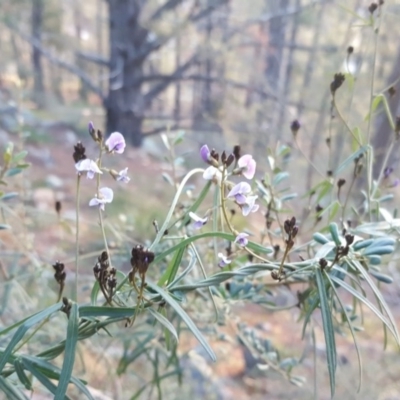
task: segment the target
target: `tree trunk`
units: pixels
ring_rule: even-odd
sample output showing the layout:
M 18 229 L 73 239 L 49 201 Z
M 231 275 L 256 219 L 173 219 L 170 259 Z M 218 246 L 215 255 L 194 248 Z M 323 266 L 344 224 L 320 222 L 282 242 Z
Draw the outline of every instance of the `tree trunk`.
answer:
M 43 108 L 45 104 L 44 93 L 44 85 L 43 70 L 41 60 L 41 53 L 36 47 L 32 46 L 32 57 L 31 55 L 33 70 L 33 93 L 32 98 L 39 108 Z M 32 37 L 39 42 L 41 42 L 42 29 L 43 21 L 43 0 L 32 0 L 32 6 L 31 21 Z
M 388 165 L 383 166 L 384 159 L 389 146 L 395 135 L 390 125 L 386 112 L 380 106 L 380 114 L 377 116 L 375 124 L 375 132 L 372 139 L 372 143 L 374 150 L 374 156 L 373 175 L 376 180 L 382 167 L 395 167 L 398 173 L 399 158 L 398 153 L 399 145 L 399 141 L 396 141 L 392 152 L 388 160 Z M 395 86 L 396 93 L 393 97 L 388 99 L 391 112 L 394 120 L 400 115 L 400 86 L 397 82 Z M 393 70 L 388 79 L 389 85 L 396 81 L 400 74 L 400 45 L 398 48 L 396 61 L 393 64 Z
M 107 132 L 120 131 L 134 147 L 140 147 L 143 139 L 142 131 L 144 107 L 141 78 L 143 77 L 143 68 L 144 58 L 138 58 L 137 55 L 146 43 L 148 30 L 140 26 L 140 15 L 145 0 L 108 0 L 109 12 L 110 58 L 109 93 L 105 103 L 107 119 Z

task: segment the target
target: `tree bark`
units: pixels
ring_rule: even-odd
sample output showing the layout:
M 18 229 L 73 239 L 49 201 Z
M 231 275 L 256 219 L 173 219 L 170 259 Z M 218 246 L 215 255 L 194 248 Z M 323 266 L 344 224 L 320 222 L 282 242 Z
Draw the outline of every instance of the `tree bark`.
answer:
M 391 127 L 386 113 L 382 107 L 380 107 L 380 113 L 376 119 L 375 128 L 375 132 L 372 139 L 372 143 L 374 150 L 374 156 L 373 175 L 376 180 L 382 167 L 396 167 L 398 172 L 399 157 L 398 155 L 399 147 L 399 140 L 396 141 L 392 152 L 388 160 L 387 165 L 383 165 L 387 150 L 391 142 L 396 137 Z M 388 79 L 388 85 L 392 85 L 395 81 L 396 83 L 394 86 L 396 92 L 393 97 L 388 99 L 390 110 L 394 120 L 400 116 L 400 86 L 398 81 L 400 77 L 400 45 L 398 48 L 396 60 L 393 64 L 393 70 Z
M 146 58 L 137 56 L 146 44 L 148 31 L 140 25 L 140 14 L 145 0 L 108 0 L 109 12 L 110 56 L 110 67 L 109 92 L 105 102 L 107 121 L 107 132 L 120 131 L 134 147 L 140 147 L 143 139 L 142 131 L 144 107 L 141 78 L 143 77 L 143 64 Z

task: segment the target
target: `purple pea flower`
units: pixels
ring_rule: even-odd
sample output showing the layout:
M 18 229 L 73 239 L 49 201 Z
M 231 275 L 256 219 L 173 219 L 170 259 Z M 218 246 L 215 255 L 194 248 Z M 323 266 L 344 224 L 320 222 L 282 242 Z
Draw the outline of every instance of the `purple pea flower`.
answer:
M 253 178 L 255 174 L 256 168 L 256 162 L 251 155 L 247 154 L 241 157 L 238 161 L 238 167 L 242 170 L 242 174 L 249 180 Z
M 131 180 L 130 179 L 127 175 L 127 172 L 128 168 L 126 168 L 118 172 L 118 175 L 116 176 L 116 180 L 120 182 L 127 183 Z
M 106 140 L 105 144 L 107 148 L 110 153 L 113 152 L 120 154 L 122 154 L 123 153 L 126 146 L 125 140 L 122 134 L 118 132 L 115 132 L 110 135 L 110 137 Z
M 218 264 L 218 266 L 222 268 L 228 265 L 233 261 L 229 259 L 222 253 L 218 253 L 218 257 L 220 260 Z
M 203 227 L 207 222 L 208 221 L 208 217 L 201 218 L 201 217 L 192 212 L 189 212 L 189 217 L 194 220 L 193 228 L 195 229 L 199 229 Z
M 259 197 L 257 196 L 248 196 L 245 203 L 241 205 L 241 208 L 243 216 L 247 216 L 251 213 L 257 212 L 259 208 L 259 204 L 255 204 L 255 200 Z
M 201 158 L 202 158 L 204 162 L 209 163 L 211 158 L 211 153 L 207 145 L 206 144 L 201 147 L 200 152 Z
M 95 173 L 102 174 L 102 172 L 95 161 L 88 159 L 84 159 L 79 161 L 75 164 L 75 167 L 78 173 L 88 172 L 87 173 L 87 178 L 92 180 L 95 174 Z
M 99 195 L 91 199 L 89 203 L 89 206 L 99 206 L 100 209 L 104 211 L 106 202 L 107 203 L 111 203 L 113 199 L 113 192 L 112 188 L 104 187 L 99 189 Z
M 227 196 L 229 198 L 234 198 L 236 202 L 240 205 L 245 204 L 247 199 L 246 195 L 250 193 L 251 189 L 250 185 L 246 182 L 241 182 L 237 184 L 230 190 L 230 191 Z
M 234 242 L 243 247 L 247 246 L 248 242 L 247 236 L 248 238 L 249 236 L 249 234 L 245 233 L 239 233 L 236 238 Z

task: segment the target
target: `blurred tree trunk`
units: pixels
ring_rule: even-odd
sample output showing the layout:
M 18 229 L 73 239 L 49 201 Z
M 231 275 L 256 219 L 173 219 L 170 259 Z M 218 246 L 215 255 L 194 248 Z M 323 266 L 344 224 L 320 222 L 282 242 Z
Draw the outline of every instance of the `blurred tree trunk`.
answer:
M 39 108 L 43 108 L 45 104 L 45 98 L 44 79 L 41 56 L 41 52 L 36 47 L 32 46 L 32 55 L 31 55 L 33 70 L 33 93 L 32 98 Z M 43 0 L 32 0 L 31 19 L 31 23 L 32 37 L 40 43 L 41 43 L 43 20 L 43 13 L 44 7 Z
M 74 0 L 73 7 L 73 15 L 75 31 L 76 41 L 76 50 L 79 52 L 82 48 L 82 22 L 83 18 L 81 10 L 80 1 Z M 87 101 L 88 93 L 87 85 L 85 83 L 81 78 L 80 81 L 79 93 L 80 99 L 86 102 Z M 80 70 L 85 71 L 85 63 L 79 55 L 75 55 L 75 62 L 77 66 Z
M 374 150 L 374 156 L 373 175 L 376 180 L 382 167 L 398 167 L 399 161 L 399 142 L 397 141 L 392 152 L 387 165 L 383 166 L 384 159 L 388 148 L 395 137 L 395 134 L 390 126 L 386 113 L 381 106 L 381 110 L 376 119 L 375 128 L 375 132 L 372 139 L 372 143 Z M 396 92 L 392 98 L 388 99 L 391 112 L 394 120 L 400 115 L 400 87 L 398 80 L 400 76 L 400 46 L 398 46 L 396 61 L 393 64 L 393 70 L 388 80 L 388 85 L 392 85 L 395 81 L 397 84 L 395 86 Z
M 139 147 L 142 143 L 142 131 L 144 106 L 141 83 L 145 58 L 138 55 L 146 43 L 148 31 L 140 25 L 139 17 L 145 0 L 108 0 L 109 12 L 110 58 L 109 92 L 105 104 L 107 119 L 107 132 L 117 131 L 123 132 L 134 146 Z
M 286 31 L 286 20 L 285 15 L 281 17 L 275 17 L 269 21 L 269 44 L 266 56 L 266 64 L 265 73 L 267 81 L 275 96 L 278 97 L 278 102 L 282 103 L 283 97 L 282 77 L 281 72 L 283 63 Z M 289 0 L 280 0 L 276 2 L 278 10 L 286 10 L 289 4 Z M 279 120 L 279 112 L 276 112 L 274 117 L 273 126 L 277 127 L 279 132 L 282 128 L 278 126 Z M 277 110 L 277 106 L 280 108 L 285 106 L 283 104 L 275 104 L 274 109 Z M 271 3 L 267 1 L 267 7 Z

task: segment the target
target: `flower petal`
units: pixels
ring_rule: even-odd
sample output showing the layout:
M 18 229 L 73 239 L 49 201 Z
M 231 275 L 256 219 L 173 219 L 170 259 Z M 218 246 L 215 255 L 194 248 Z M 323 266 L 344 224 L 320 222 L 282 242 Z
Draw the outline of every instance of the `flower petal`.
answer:
M 126 146 L 126 143 L 124 138 L 122 134 L 118 132 L 113 132 L 110 136 L 106 141 L 105 144 L 108 149 L 109 152 L 114 152 L 119 154 L 123 153 Z
M 243 169 L 242 174 L 249 180 L 253 178 L 255 174 L 256 168 L 256 162 L 250 154 L 245 154 L 247 155 L 243 155 L 238 161 L 238 164 L 239 168 Z
M 202 158 L 204 162 L 208 163 L 210 159 L 210 155 L 211 155 L 210 151 L 207 145 L 206 144 L 201 147 L 200 152 L 201 158 Z
M 230 191 L 227 196 L 229 198 L 236 197 L 236 195 L 245 195 L 251 192 L 251 186 L 246 182 L 241 182 L 237 184 L 230 190 Z

